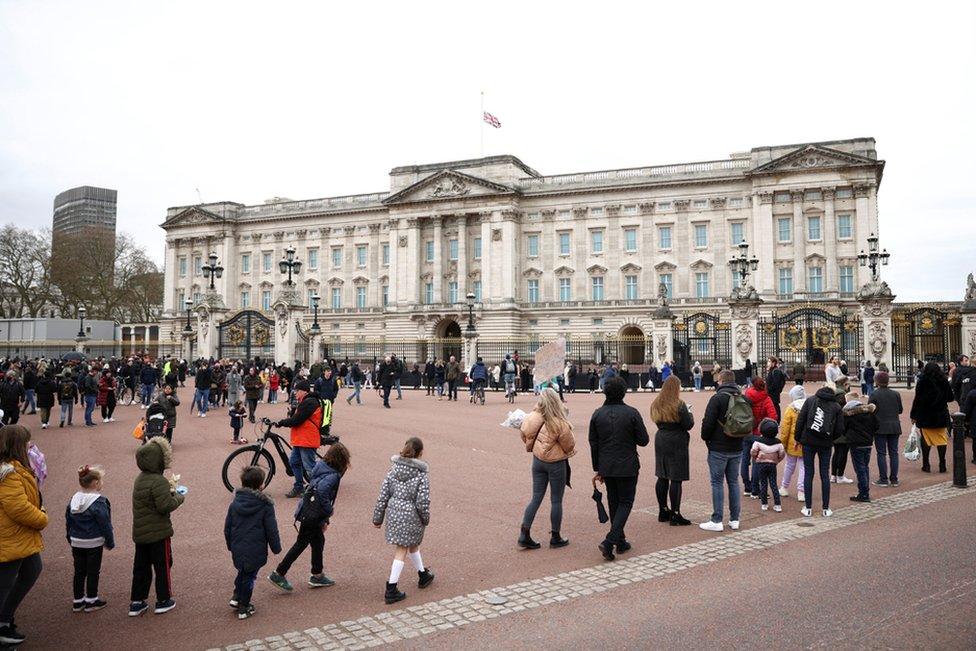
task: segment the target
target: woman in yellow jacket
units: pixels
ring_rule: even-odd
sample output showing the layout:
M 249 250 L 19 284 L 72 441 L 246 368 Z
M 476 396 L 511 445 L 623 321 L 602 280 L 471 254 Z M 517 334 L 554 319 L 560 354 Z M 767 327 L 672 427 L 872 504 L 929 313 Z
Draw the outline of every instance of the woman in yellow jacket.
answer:
M 805 501 L 804 486 L 805 471 L 803 461 L 803 452 L 801 444 L 795 439 L 797 419 L 807 397 L 804 389 L 800 384 L 792 388 L 789 393 L 790 404 L 783 414 L 779 437 L 785 449 L 787 454 L 783 477 L 779 490 L 780 496 L 788 496 L 790 481 L 795 469 L 797 473 L 797 499 L 801 502 Z
M 34 584 L 41 570 L 40 552 L 43 548 L 41 532 L 48 524 L 48 517 L 41 505 L 40 493 L 28 459 L 29 430 L 19 425 L 8 425 L 0 428 L 0 645 L 14 645 L 24 641 L 25 636 L 17 630 L 14 621 L 15 611 Z

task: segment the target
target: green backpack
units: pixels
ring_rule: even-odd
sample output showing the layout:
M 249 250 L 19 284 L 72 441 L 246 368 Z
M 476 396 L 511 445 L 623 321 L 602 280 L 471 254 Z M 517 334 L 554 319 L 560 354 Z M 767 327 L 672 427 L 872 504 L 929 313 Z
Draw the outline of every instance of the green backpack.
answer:
M 754 418 L 751 404 L 742 393 L 737 392 L 729 395 L 730 397 L 724 421 L 722 423 L 724 432 L 727 436 L 735 438 L 741 438 L 752 434 L 754 429 Z

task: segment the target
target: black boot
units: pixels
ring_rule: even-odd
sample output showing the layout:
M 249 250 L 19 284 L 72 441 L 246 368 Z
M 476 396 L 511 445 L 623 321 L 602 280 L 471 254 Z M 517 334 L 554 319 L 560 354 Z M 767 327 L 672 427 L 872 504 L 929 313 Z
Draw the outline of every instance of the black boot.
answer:
M 672 511 L 666 508 L 659 508 L 658 522 L 670 522 L 672 515 Z
M 431 573 L 429 568 L 425 568 L 425 570 L 418 572 L 418 586 L 421 590 L 427 587 L 434 581 L 435 575 Z
M 947 451 L 947 446 L 943 445 L 937 447 L 937 450 L 939 458 L 939 473 L 947 473 L 946 455 Z
M 569 540 L 561 538 L 559 531 L 551 531 L 550 548 L 560 548 L 565 546 L 569 544 Z
M 677 511 L 671 511 L 670 526 L 687 526 L 691 524 L 691 521 L 685 518 Z
M 397 583 L 386 583 L 385 602 L 387 604 L 393 604 L 406 598 L 406 594 L 398 590 Z
M 523 548 L 528 549 L 539 549 L 542 545 L 530 538 L 530 530 L 528 527 L 522 526 L 520 536 L 518 540 L 518 545 Z

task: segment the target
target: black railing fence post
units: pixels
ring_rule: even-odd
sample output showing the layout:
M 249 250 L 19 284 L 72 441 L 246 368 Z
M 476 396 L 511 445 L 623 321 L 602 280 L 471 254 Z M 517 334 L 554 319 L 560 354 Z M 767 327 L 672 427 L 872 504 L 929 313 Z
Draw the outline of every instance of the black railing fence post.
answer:
M 952 451 L 953 473 L 953 487 L 967 488 L 967 475 L 965 441 L 965 436 L 966 430 L 964 414 L 957 412 L 952 415 Z

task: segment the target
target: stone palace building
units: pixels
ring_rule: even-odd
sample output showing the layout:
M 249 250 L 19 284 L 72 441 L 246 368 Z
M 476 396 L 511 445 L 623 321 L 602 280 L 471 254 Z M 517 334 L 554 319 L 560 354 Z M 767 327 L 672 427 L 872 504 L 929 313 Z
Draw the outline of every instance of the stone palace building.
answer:
M 161 337 L 176 353 L 187 338 L 194 354 L 241 354 L 273 348 L 275 327 L 298 355 L 316 321 L 321 332 L 309 353 L 372 356 L 374 342 L 459 340 L 468 322 L 467 294 L 474 294 L 473 321 L 482 340 L 544 342 L 560 336 L 619 342 L 612 356 L 638 365 L 680 356 L 739 365 L 746 356 L 730 354 L 748 348 L 751 359 L 788 347 L 830 348 L 828 329 L 861 345 L 863 328 L 844 327 L 848 316 L 861 310 L 855 295 L 873 276 L 856 258 L 879 228 L 877 199 L 884 166 L 872 138 L 758 147 L 720 160 L 545 176 L 511 155 L 393 168 L 387 192 L 303 200 L 277 199 L 250 206 L 230 201 L 169 208 L 166 215 L 165 308 Z M 747 280 L 761 299 L 750 316 L 773 319 L 795 305 L 811 306 L 842 321 L 791 326 L 778 323 L 767 352 L 760 341 L 763 324 L 755 322 L 749 347 L 735 335 L 729 301 L 740 277 L 728 265 L 744 241 L 759 264 Z M 661 291 L 674 315 L 670 344 L 651 355 L 654 314 Z M 291 289 L 278 265 L 291 247 L 303 265 Z M 223 270 L 211 293 L 205 267 L 214 252 Z M 191 336 L 183 336 L 189 299 L 195 317 Z M 424 357 L 433 352 L 407 350 L 407 357 Z M 314 295 L 319 297 L 317 320 L 310 306 Z M 285 319 L 295 314 L 295 334 Z

